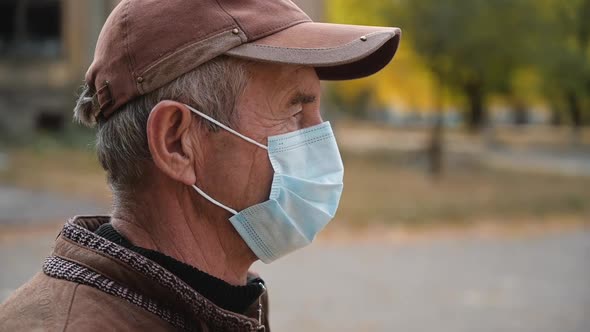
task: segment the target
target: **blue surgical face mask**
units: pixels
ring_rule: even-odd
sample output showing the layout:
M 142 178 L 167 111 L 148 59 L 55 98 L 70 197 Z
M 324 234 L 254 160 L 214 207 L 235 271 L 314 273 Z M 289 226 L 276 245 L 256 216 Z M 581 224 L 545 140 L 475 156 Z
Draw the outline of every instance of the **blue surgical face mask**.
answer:
M 239 212 L 215 200 L 195 185 L 194 189 L 207 200 L 233 214 L 230 221 L 242 238 L 259 259 L 267 264 L 291 252 L 309 244 L 334 216 L 337 209 L 343 188 L 343 165 L 336 141 L 329 122 L 325 122 L 315 126 L 280 135 L 268 137 L 268 147 L 235 131 L 203 113 L 187 105 L 191 111 L 245 140 L 267 151 L 274 173 L 269 200 L 245 209 Z

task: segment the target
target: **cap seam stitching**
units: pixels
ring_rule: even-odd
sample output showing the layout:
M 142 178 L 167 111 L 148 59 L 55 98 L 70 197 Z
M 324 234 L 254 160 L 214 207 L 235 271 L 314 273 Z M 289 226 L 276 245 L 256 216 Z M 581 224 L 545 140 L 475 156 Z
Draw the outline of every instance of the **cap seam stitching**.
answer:
M 230 14 L 223 6 L 219 1 L 220 0 L 216 0 L 216 2 L 222 11 L 232 19 L 232 20 L 239 28 L 244 34 L 246 37 L 246 39 L 241 41 L 244 42 L 248 41 L 248 36 L 246 35 L 246 31 L 243 27 L 237 20 L 237 19 Z
M 358 42 L 358 40 L 354 40 L 348 43 L 335 47 L 313 48 L 301 48 L 297 47 L 293 48 L 289 47 L 274 46 L 270 45 L 263 45 L 252 43 L 243 46 L 248 46 L 264 48 L 278 49 L 289 50 L 336 50 L 338 49 L 347 47 L 353 44 Z M 386 32 L 378 31 L 365 35 L 367 36 L 371 36 L 379 34 L 383 34 Z M 395 37 L 396 33 L 394 33 Z
M 271 28 L 263 31 L 251 37 L 253 41 L 262 38 L 280 31 L 284 30 L 288 28 L 299 24 L 313 22 L 311 19 L 306 19 L 304 20 L 300 20 L 292 22 L 289 22 L 280 26 Z
M 158 59 L 144 67 L 144 69 L 138 70 L 141 75 L 145 75 L 155 67 L 159 64 L 163 62 L 179 52 L 183 51 L 187 49 L 196 44 L 201 43 L 213 38 L 217 37 L 222 34 L 228 32 L 228 27 L 223 27 L 223 28 L 212 33 L 207 36 L 206 38 L 195 41 L 194 40 L 186 43 L 176 48 L 172 51 L 162 56 L 158 57 Z
M 128 61 L 127 66 L 128 69 L 132 79 L 134 81 L 135 76 L 133 71 L 134 67 L 129 45 L 129 24 L 128 20 L 129 16 L 129 9 L 131 1 L 127 1 L 125 8 L 123 20 L 125 35 L 124 39 L 125 41 L 126 56 Z M 139 87 L 136 84 L 135 87 L 141 95 L 142 92 Z

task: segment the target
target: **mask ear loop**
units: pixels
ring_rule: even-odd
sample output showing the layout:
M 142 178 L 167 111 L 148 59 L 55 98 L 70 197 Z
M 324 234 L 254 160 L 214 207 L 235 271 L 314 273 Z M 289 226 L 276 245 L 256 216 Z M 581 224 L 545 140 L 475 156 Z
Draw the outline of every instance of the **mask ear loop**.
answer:
M 208 195 L 203 191 L 195 185 L 193 184 L 192 186 L 199 194 L 212 203 L 220 207 L 233 214 L 233 215 L 237 215 L 238 213 L 237 211 L 228 207 L 217 201 Z
M 263 149 L 268 150 L 268 147 L 242 134 L 232 129 L 211 117 L 195 109 L 190 106 L 185 104 L 186 107 L 190 110 L 196 114 L 200 116 L 221 127 L 231 133 Z
M 185 104 L 186 107 L 194 113 L 202 117 L 226 130 L 231 133 L 259 147 L 263 149 L 268 150 L 267 146 L 264 145 L 232 129 L 211 117 L 195 109 L 190 106 Z M 192 187 L 203 197 L 212 203 L 219 207 L 235 215 L 239 213 L 235 210 L 230 208 L 217 201 L 211 197 L 202 190 L 193 184 Z

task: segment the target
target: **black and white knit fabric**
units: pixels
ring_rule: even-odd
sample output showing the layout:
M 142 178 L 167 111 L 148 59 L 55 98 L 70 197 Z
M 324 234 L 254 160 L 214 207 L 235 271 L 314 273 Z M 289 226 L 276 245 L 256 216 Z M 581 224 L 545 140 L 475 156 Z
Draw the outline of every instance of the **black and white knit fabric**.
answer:
M 180 279 L 154 262 L 132 251 L 107 240 L 82 227 L 68 221 L 61 232 L 61 236 L 80 245 L 105 254 L 124 263 L 143 275 L 155 281 L 162 286 L 170 290 L 185 303 L 186 308 L 190 310 L 190 313 L 204 321 L 208 322 L 208 326 L 213 330 L 246 331 L 259 331 L 264 329 L 263 325 L 256 324 L 253 320 L 246 320 L 213 305 L 206 299 L 196 292 Z M 118 284 L 112 280 L 83 266 L 56 256 L 51 256 L 46 259 L 43 269 L 44 273 L 52 277 L 76 282 L 96 288 L 104 292 L 124 299 L 153 313 L 177 328 L 188 331 L 199 330 L 199 326 L 194 326 L 189 318 L 168 308 L 163 304 L 131 290 L 123 285 Z

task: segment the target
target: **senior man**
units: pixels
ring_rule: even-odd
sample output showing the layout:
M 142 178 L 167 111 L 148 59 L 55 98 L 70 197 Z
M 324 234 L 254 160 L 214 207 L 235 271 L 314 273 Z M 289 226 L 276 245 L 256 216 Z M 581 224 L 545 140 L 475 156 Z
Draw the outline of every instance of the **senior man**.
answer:
M 287 0 L 123 0 L 108 18 L 98 40 L 94 60 L 87 73 L 86 85 L 75 108 L 75 118 L 87 126 L 97 125 L 97 153 L 112 189 L 114 201 L 112 216 L 78 216 L 67 222 L 56 240 L 55 247 L 39 274 L 18 290 L 0 308 L 0 331 L 56 330 L 81 331 L 117 330 L 138 331 L 194 330 L 199 331 L 243 331 L 268 330 L 268 304 L 263 280 L 248 270 L 257 259 L 269 263 L 310 243 L 336 212 L 342 189 L 343 164 L 329 123 L 323 121 L 320 114 L 320 80 L 354 79 L 376 73 L 392 59 L 400 40 L 400 29 L 314 23 L 297 7 Z

